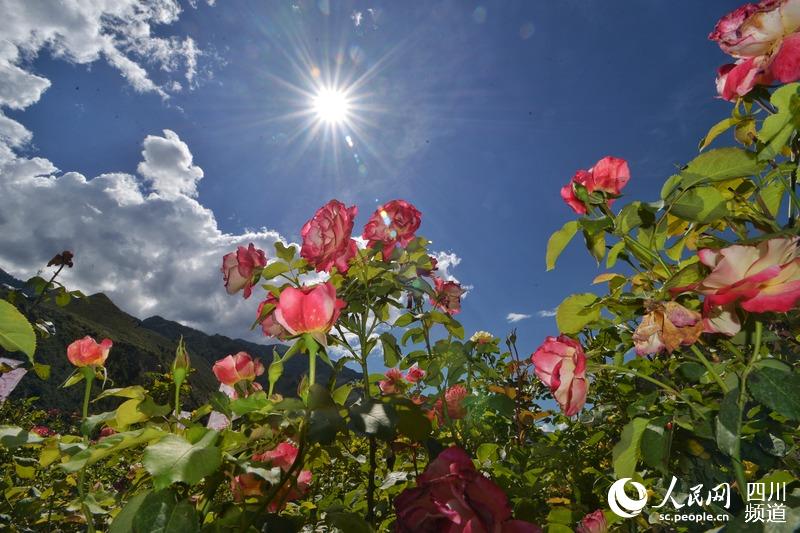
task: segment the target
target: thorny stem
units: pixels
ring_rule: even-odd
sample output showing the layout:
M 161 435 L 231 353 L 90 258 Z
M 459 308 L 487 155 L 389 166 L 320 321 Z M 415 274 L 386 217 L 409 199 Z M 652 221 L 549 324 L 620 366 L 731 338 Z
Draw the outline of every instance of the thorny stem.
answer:
M 40 302 L 44 296 L 47 292 L 49 288 L 53 283 L 64 267 L 66 265 L 61 264 L 42 290 L 42 291 L 32 305 L 31 310 L 37 307 Z

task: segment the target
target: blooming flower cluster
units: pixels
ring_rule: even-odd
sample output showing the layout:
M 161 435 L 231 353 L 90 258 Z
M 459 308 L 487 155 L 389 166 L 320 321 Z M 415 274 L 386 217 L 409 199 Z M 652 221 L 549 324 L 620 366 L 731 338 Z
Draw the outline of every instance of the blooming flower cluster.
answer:
M 578 170 L 570 182 L 561 189 L 561 197 L 575 212 L 582 215 L 587 214 L 589 207 L 579 196 L 579 188 L 584 189 L 586 194 L 598 192 L 613 196 L 607 200 L 607 205 L 611 205 L 615 197 L 619 195 L 630 179 L 630 171 L 626 160 L 614 157 L 608 156 L 600 160 L 590 170 Z

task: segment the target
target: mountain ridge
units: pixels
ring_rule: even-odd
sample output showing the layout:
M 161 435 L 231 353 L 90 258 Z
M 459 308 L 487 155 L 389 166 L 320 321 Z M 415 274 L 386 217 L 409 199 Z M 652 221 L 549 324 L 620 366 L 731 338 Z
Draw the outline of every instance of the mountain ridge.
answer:
M 51 374 L 48 380 L 41 380 L 32 372 L 28 372 L 11 395 L 12 400 L 34 396 L 38 397 L 37 406 L 78 411 L 83 391 L 78 387 L 63 389 L 61 385 L 74 369 L 66 357 L 66 347 L 74 340 L 89 335 L 97 339 L 110 338 L 114 343 L 106 363 L 109 380 L 105 387 L 121 387 L 131 385 L 145 385 L 166 404 L 170 397 L 164 379 L 170 368 L 178 340 L 182 335 L 187 348 L 193 370 L 187 379 L 192 391 L 185 400 L 187 409 L 201 404 L 220 386 L 212 371 L 214 362 L 228 355 L 243 351 L 261 360 L 265 367 L 269 366 L 275 354 L 284 354 L 288 346 L 260 344 L 219 334 L 210 334 L 157 315 L 141 319 L 122 311 L 105 293 L 96 293 L 84 298 L 74 299 L 65 307 L 59 307 L 45 299 L 37 306 L 33 306 L 33 299 L 21 296 L 17 302 L 20 308 L 32 321 L 38 319 L 53 322 L 54 334 L 38 339 L 36 361 L 51 366 Z M 283 375 L 276 385 L 276 393 L 295 397 L 298 385 L 307 369 L 307 358 L 297 357 L 285 362 Z M 0 298 L 11 289 L 24 290 L 27 285 L 0 269 Z M 359 373 L 344 367 L 336 380 L 341 383 L 358 379 Z M 321 382 L 330 379 L 332 369 L 324 364 L 318 366 L 318 378 Z M 20 359 L 19 353 L 8 354 L 0 348 L 0 356 Z M 267 380 L 264 374 L 257 379 L 266 388 Z

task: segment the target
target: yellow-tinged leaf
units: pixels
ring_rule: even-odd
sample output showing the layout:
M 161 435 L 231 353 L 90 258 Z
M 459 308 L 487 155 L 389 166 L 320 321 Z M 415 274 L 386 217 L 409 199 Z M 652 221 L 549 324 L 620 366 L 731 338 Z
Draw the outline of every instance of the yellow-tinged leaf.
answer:
M 592 284 L 597 284 L 607 282 L 612 280 L 616 278 L 621 278 L 626 279 L 622 275 L 615 273 L 604 273 L 595 277 Z
M 32 466 L 26 466 L 15 463 L 15 471 L 18 477 L 22 479 L 31 479 L 35 477 L 35 473 L 36 469 Z
M 571 503 L 569 499 L 561 497 L 554 497 L 546 500 L 547 505 L 548 504 L 563 504 L 567 505 Z
M 141 402 L 141 399 L 131 399 L 124 402 L 117 408 L 115 418 L 110 425 L 119 431 L 126 431 L 130 425 L 142 422 L 148 419 L 148 416 L 138 410 L 138 407 Z
M 47 467 L 56 461 L 60 459 L 61 455 L 60 451 L 58 447 L 58 442 L 55 440 L 48 440 L 42 448 L 39 458 L 39 464 L 43 467 Z

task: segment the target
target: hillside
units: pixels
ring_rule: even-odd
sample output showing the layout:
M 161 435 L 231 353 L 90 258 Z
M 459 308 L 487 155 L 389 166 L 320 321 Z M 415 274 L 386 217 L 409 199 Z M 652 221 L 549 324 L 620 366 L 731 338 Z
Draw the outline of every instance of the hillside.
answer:
M 78 410 L 82 393 L 79 387 L 64 389 L 60 386 L 73 370 L 65 355 L 67 345 L 76 339 L 88 335 L 101 339 L 106 337 L 112 339 L 114 344 L 107 363 L 109 382 L 106 387 L 151 383 L 156 375 L 168 372 L 179 336 L 183 336 L 189 352 L 193 369 L 188 381 L 192 388 L 191 396 L 186 399 L 187 407 L 200 405 L 219 385 L 211 369 L 214 362 L 226 355 L 244 351 L 260 359 L 267 367 L 272 360 L 274 350 L 283 353 L 287 347 L 280 345 L 263 345 L 215 334 L 211 335 L 158 316 L 141 320 L 122 311 L 104 294 L 98 293 L 81 300 L 74 300 L 67 306 L 62 308 L 49 303 L 40 304 L 31 315 L 51 321 L 55 328 L 55 334 L 46 338 L 40 338 L 36 356 L 38 362 L 51 366 L 51 377 L 44 382 L 32 372 L 26 374 L 10 398 L 37 396 L 41 407 L 56 407 L 69 410 Z M 296 387 L 307 367 L 307 358 L 297 357 L 286 363 L 284 375 L 278 383 L 276 391 L 286 395 L 296 395 Z M 0 281 L 21 289 L 25 285 L 0 269 Z M 358 374 L 345 368 L 339 376 L 340 382 L 358 379 Z M 327 380 L 332 370 L 323 364 L 318 367 L 318 380 Z M 19 354 L 5 354 L 0 348 L 0 354 L 19 359 Z M 24 302 L 22 307 L 30 312 L 30 302 Z M 266 386 L 266 376 L 260 376 L 259 381 Z

